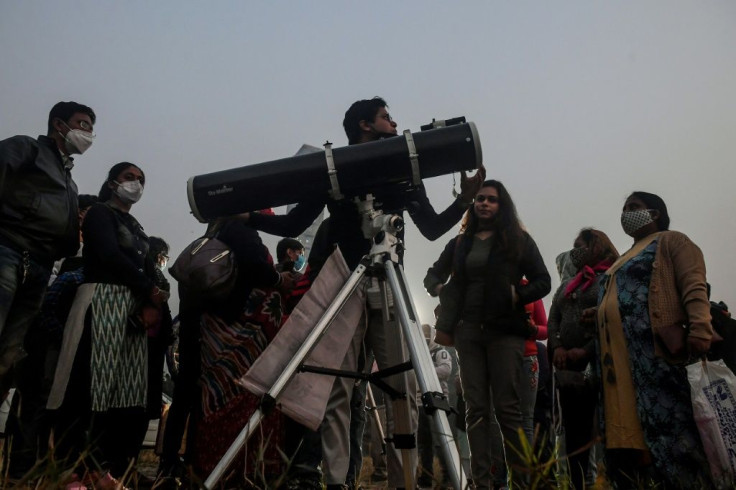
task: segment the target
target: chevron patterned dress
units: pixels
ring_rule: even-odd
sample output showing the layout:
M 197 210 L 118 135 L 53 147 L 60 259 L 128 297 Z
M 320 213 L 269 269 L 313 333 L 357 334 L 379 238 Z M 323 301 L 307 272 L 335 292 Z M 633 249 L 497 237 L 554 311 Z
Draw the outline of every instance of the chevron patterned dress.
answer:
M 135 308 L 136 302 L 130 290 L 126 286 L 98 283 L 91 302 L 91 326 L 92 342 L 91 365 L 91 394 L 93 411 L 105 411 L 112 408 L 145 407 L 147 399 L 147 341 L 146 332 L 129 327 L 128 316 Z

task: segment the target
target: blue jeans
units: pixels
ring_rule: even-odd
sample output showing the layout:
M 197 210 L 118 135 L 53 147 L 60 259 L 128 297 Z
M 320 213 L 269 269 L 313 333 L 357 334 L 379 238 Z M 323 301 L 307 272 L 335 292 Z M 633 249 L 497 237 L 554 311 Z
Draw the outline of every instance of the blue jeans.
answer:
M 50 274 L 50 268 L 42 266 L 27 256 L 7 247 L 0 245 L 0 397 L 4 396 L 5 391 L 12 385 L 12 368 L 15 362 L 26 356 L 23 347 L 24 336 L 40 310 Z
M 521 380 L 520 389 L 521 407 L 524 433 L 528 441 L 531 445 L 534 441 L 534 412 L 536 401 L 537 390 L 539 379 L 539 364 L 537 355 L 524 356 Z

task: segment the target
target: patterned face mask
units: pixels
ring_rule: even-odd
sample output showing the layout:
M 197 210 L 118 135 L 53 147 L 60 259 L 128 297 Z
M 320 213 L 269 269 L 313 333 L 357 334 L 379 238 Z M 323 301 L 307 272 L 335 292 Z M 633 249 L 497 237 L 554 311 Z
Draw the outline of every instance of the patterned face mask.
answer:
M 627 235 L 632 236 L 641 228 L 653 222 L 651 214 L 652 210 L 647 209 L 621 212 L 621 224 L 624 231 Z
M 572 249 L 569 256 L 571 262 L 576 269 L 576 270 L 580 270 L 587 260 L 588 258 L 588 247 L 578 247 Z

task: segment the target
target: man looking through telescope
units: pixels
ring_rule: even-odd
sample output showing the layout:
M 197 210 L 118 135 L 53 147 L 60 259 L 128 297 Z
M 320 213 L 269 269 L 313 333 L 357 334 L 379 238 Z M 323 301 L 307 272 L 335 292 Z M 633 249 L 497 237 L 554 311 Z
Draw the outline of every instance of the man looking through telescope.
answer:
M 310 269 L 316 274 L 333 249 L 334 244 L 338 245 L 349 268 L 355 269 L 363 256 L 369 253 L 371 248 L 371 237 L 365 237 L 361 228 L 362 216 L 354 202 L 321 197 L 313 200 L 302 201 L 287 214 L 278 216 L 252 213 L 247 218 L 252 226 L 267 233 L 279 236 L 298 236 L 310 225 L 326 205 L 331 215 L 320 226 L 309 260 Z M 430 203 L 423 185 L 399 184 L 372 189 L 375 209 L 401 216 L 407 210 L 423 237 L 435 241 L 458 223 L 485 179 L 485 170 L 482 166 L 474 177 L 468 177 L 464 171 L 461 178 L 461 194 L 448 208 L 438 214 Z M 354 381 L 346 378 L 337 378 L 333 387 L 322 428 L 323 466 L 325 482 L 329 488 L 341 488 L 345 481 L 350 454 L 348 428 L 350 424 L 350 398 Z M 398 327 L 393 317 L 385 326 L 379 306 L 370 301 L 367 318 L 361 321 L 342 366 L 356 370 L 361 340 L 365 334 L 366 352 L 373 351 L 379 368 L 384 369 L 404 362 L 401 345 L 390 341 Z M 354 102 L 345 114 L 343 125 L 350 145 L 356 145 L 396 136 L 398 126 L 388 113 L 386 101 L 379 97 Z M 406 392 L 412 406 L 411 431 L 416 434 L 417 425 L 416 390 L 414 373 L 410 371 L 407 375 L 408 387 L 403 386 L 403 374 L 387 377 L 387 382 L 401 393 Z M 389 487 L 404 487 L 400 452 L 390 444 L 387 449 Z M 386 407 L 388 435 L 393 436 L 393 411 L 388 398 Z M 410 453 L 414 471 L 417 465 L 417 455 L 415 447 Z M 396 233 L 397 238 L 403 241 L 403 229 Z M 399 261 L 403 254 L 399 249 Z

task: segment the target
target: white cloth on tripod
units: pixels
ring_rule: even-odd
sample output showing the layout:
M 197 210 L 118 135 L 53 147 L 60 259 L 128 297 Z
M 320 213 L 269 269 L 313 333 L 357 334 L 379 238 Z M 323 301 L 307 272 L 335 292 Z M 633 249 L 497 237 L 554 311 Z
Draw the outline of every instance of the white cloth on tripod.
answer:
M 338 247 L 328 259 L 309 290 L 300 301 L 274 339 L 247 372 L 239 381 L 249 391 L 260 396 L 268 392 L 331 304 L 351 274 Z M 324 417 L 328 399 L 335 377 L 313 373 L 297 373 L 277 399 L 277 404 L 283 413 L 312 430 L 317 430 Z M 363 287 L 359 285 L 318 341 L 305 361 L 306 365 L 339 370 L 363 313 L 365 301 Z

